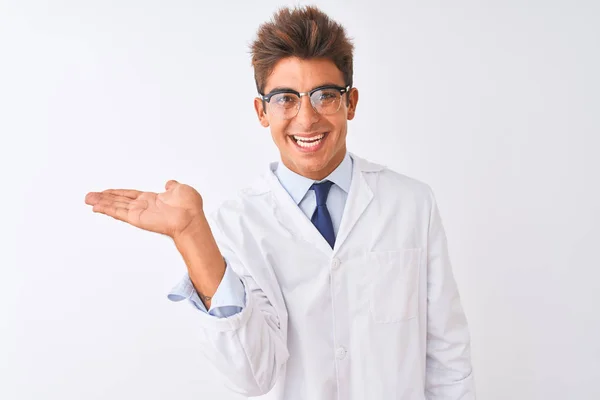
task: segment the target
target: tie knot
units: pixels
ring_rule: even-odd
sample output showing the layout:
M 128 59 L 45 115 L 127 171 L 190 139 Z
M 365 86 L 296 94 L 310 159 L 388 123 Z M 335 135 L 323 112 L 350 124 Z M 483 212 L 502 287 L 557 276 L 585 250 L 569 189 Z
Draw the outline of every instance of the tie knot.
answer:
M 309 188 L 315 191 L 317 202 L 317 206 L 322 206 L 326 205 L 327 197 L 333 182 L 326 180 L 320 183 L 315 183 Z

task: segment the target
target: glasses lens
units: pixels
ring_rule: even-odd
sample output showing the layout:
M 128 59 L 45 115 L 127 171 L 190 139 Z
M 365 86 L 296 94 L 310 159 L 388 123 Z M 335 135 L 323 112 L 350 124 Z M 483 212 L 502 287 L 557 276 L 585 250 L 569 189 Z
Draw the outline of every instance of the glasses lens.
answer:
M 318 113 L 325 115 L 332 114 L 338 111 L 341 103 L 341 94 L 338 90 L 334 89 L 322 89 L 313 93 L 311 97 L 311 102 Z
M 272 96 L 269 102 L 269 107 L 273 113 L 278 115 L 280 117 L 286 119 L 293 118 L 297 114 L 300 104 L 300 98 L 294 94 L 290 93 L 280 93 Z

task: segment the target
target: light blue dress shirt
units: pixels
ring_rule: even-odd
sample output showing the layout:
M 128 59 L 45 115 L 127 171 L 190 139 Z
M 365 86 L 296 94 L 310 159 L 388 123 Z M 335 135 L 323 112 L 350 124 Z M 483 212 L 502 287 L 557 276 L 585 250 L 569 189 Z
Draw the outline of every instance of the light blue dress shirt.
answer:
M 228 317 L 239 313 L 245 305 L 245 290 L 242 282 L 232 269 L 226 266 L 225 273 L 212 299 L 210 310 L 206 309 L 187 274 L 171 291 L 167 297 L 172 301 L 181 301 L 187 299 L 198 309 L 211 315 L 220 318 Z M 335 235 L 337 236 L 349 190 L 352 178 L 353 162 L 351 155 L 347 152 L 343 160 L 333 172 L 324 179 L 334 182 L 327 198 L 327 207 L 331 217 Z M 292 171 L 280 161 L 273 172 L 281 184 L 310 221 L 310 219 L 316 208 L 316 197 L 314 191 L 310 189 L 311 185 L 317 181 L 302 176 Z

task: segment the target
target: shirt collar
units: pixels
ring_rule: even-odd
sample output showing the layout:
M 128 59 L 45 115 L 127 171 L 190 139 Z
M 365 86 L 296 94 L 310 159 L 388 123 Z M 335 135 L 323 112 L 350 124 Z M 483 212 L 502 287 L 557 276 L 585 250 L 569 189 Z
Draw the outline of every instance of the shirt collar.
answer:
M 284 188 L 290 195 L 297 205 L 300 203 L 310 188 L 313 183 L 322 181 L 316 181 L 298 174 L 292 171 L 288 168 L 280 160 L 274 172 L 279 181 Z M 335 170 L 323 180 L 327 180 L 331 181 L 347 193 L 349 192 L 352 176 L 353 161 L 348 151 L 341 163 L 337 166 Z

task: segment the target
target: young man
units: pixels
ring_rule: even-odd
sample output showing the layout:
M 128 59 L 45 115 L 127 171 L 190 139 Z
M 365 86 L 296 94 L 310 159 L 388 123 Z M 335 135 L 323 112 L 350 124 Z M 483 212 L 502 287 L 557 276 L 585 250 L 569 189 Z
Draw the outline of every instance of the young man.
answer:
M 188 299 L 198 310 L 204 329 L 197 335 L 209 362 L 227 377 L 230 387 L 241 394 L 279 400 L 392 400 L 475 400 L 468 329 L 451 269 L 444 231 L 432 191 L 427 185 L 349 153 L 346 148 L 347 121 L 355 117 L 359 91 L 352 87 L 352 47 L 342 27 L 314 7 L 280 10 L 271 22 L 262 25 L 252 47 L 255 78 L 260 96 L 253 101 L 260 123 L 269 129 L 282 160 L 269 166 L 264 175 L 210 215 L 204 215 L 201 195 L 191 187 L 172 180 L 166 183 L 166 192 L 160 194 L 130 190 L 111 190 L 87 194 L 86 201 L 94 210 L 144 229 L 171 236 L 187 266 L 188 274 L 168 297 L 175 301 Z

